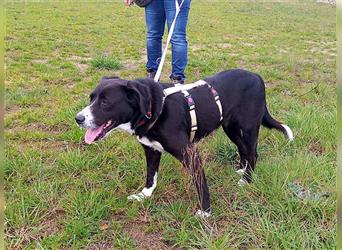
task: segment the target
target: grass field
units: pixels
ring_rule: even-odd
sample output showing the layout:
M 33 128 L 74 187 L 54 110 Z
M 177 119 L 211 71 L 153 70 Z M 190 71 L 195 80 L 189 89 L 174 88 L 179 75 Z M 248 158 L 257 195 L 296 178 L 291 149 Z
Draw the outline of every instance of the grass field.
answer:
M 193 0 L 188 29 L 189 50 L 188 83 L 223 70 L 238 67 L 257 72 L 264 77 L 267 87 L 267 101 L 272 115 L 292 127 L 296 141 L 289 143 L 279 132 L 262 129 L 259 141 L 259 159 L 252 185 L 242 188 L 237 187 L 238 177 L 232 168 L 236 161 L 236 148 L 223 134 L 221 129 L 200 144 L 212 199 L 213 216 L 207 221 L 202 221 L 193 215 L 197 208 L 197 197 L 188 174 L 176 160 L 166 153 L 162 159 L 157 189 L 152 198 L 141 203 L 128 201 L 127 196 L 141 189 L 145 181 L 145 162 L 142 148 L 134 138 L 122 133 L 113 134 L 108 140 L 86 147 L 83 142 L 84 132 L 75 125 L 74 116 L 88 101 L 88 95 L 103 75 L 116 75 L 129 79 L 145 76 L 145 30 L 143 10 L 136 7 L 125 8 L 121 1 L 101 3 L 6 3 L 6 107 L 5 130 L 6 143 L 5 186 L 7 204 L 5 214 L 5 240 L 7 249 L 170 249 L 335 249 L 336 200 L 335 187 L 336 144 L 335 133 L 336 121 L 335 68 L 336 50 L 335 27 L 335 7 L 308 1 L 285 3 L 265 3 L 253 1 L 236 2 Z M 292 181 L 318 192 L 330 192 L 329 197 L 314 200 L 297 198 L 288 186 Z M 162 77 L 166 80 L 170 70 L 169 59 Z

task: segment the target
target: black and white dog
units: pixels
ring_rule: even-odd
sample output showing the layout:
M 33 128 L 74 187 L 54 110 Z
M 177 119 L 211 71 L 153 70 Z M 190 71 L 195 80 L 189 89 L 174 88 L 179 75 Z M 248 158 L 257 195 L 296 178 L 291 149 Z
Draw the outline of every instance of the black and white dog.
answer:
M 112 131 L 118 129 L 124 130 L 137 136 L 138 141 L 142 144 L 145 153 L 147 165 L 147 175 L 145 187 L 140 193 L 127 197 L 131 199 L 141 200 L 150 196 L 156 187 L 158 170 L 161 154 L 166 151 L 182 162 L 192 175 L 200 200 L 201 210 L 197 211 L 200 216 L 210 216 L 210 201 L 207 183 L 196 146 L 196 142 L 208 135 L 221 125 L 225 133 L 237 147 L 240 155 L 240 163 L 236 171 L 242 176 L 238 184 L 243 184 L 252 180 L 251 176 L 257 160 L 257 142 L 259 130 L 261 124 L 268 128 L 274 128 L 282 132 L 292 141 L 293 133 L 289 127 L 272 118 L 267 109 L 265 97 L 265 88 L 263 80 L 260 76 L 254 73 L 239 69 L 233 70 L 225 71 L 204 79 L 209 84 L 218 92 L 222 106 L 222 117 L 208 85 L 199 86 L 188 91 L 196 105 L 197 130 L 193 141 L 190 141 L 191 118 L 187 101 L 182 93 L 178 92 L 166 97 L 163 90 L 175 86 L 171 84 L 156 83 L 151 79 L 139 79 L 131 81 L 113 77 L 104 77 L 90 95 L 90 104 L 77 114 L 76 121 L 80 127 L 86 128 L 85 141 L 87 145 L 104 138 Z

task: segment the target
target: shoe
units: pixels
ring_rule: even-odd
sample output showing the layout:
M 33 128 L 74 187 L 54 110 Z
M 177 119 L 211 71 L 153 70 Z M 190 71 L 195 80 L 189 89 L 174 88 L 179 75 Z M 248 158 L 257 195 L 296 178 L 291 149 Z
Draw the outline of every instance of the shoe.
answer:
M 172 84 L 184 84 L 184 80 L 181 80 L 181 77 L 177 76 L 179 77 L 175 76 L 177 77 L 174 76 L 171 76 L 170 78 L 172 82 Z
M 147 69 L 147 78 L 155 79 L 154 78 L 156 74 L 156 71 L 155 71 L 151 69 Z

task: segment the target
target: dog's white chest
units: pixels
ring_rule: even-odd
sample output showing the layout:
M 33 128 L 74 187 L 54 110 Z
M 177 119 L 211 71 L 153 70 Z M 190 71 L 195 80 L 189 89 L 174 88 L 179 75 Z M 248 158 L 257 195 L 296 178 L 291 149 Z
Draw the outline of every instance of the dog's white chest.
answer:
M 149 147 L 155 150 L 160 152 L 164 152 L 164 149 L 162 145 L 158 142 L 150 139 L 146 137 L 145 136 L 140 138 L 141 137 L 137 136 L 138 141 L 144 145 Z M 127 123 L 121 124 L 114 129 L 112 130 L 120 130 L 128 132 L 130 134 L 134 134 L 135 130 L 131 129 L 131 123 L 129 122 Z
M 131 129 L 131 123 L 129 122 L 127 123 L 121 124 L 114 129 L 116 129 L 128 132 L 130 134 L 134 134 L 134 130 Z
M 160 152 L 164 152 L 164 148 L 163 147 L 159 142 L 151 140 L 146 137 L 140 137 L 142 138 L 137 137 L 138 141 L 144 145 L 154 149 L 155 150 Z

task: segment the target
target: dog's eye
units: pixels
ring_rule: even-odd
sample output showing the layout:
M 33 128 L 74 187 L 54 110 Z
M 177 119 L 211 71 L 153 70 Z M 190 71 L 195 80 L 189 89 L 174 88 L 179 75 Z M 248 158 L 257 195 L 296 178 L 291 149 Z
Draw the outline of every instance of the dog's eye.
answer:
M 101 97 L 101 104 L 102 106 L 106 106 L 110 105 L 110 104 L 109 100 L 103 97 L 102 99 Z

